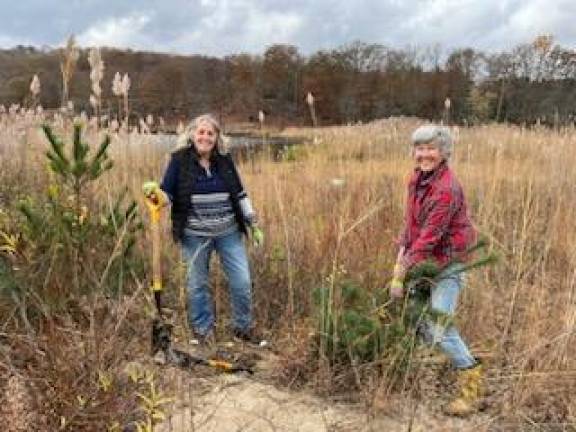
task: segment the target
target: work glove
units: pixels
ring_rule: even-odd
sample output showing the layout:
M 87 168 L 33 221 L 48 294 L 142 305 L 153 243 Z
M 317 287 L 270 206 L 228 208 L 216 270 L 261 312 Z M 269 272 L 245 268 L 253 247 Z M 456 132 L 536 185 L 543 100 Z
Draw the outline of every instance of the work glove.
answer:
M 390 297 L 393 298 L 402 298 L 404 294 L 404 284 L 402 280 L 394 277 L 390 283 Z
M 160 189 L 159 184 L 155 181 L 147 181 L 143 183 L 142 187 L 143 193 L 144 193 L 146 197 L 150 197 L 151 195 L 156 194 L 159 189 Z
M 251 233 L 251 237 L 253 244 L 255 247 L 259 247 L 263 245 L 264 239 L 264 234 L 262 230 L 257 226 L 253 224 L 250 228 Z
M 154 205 L 158 206 L 162 206 L 167 203 L 167 199 L 166 195 L 160 188 L 157 182 L 153 181 L 148 181 L 142 184 L 142 189 L 144 194 L 147 200 Z
M 398 280 L 403 281 L 405 276 L 405 269 L 403 265 L 399 263 L 396 263 L 393 270 L 393 278 Z

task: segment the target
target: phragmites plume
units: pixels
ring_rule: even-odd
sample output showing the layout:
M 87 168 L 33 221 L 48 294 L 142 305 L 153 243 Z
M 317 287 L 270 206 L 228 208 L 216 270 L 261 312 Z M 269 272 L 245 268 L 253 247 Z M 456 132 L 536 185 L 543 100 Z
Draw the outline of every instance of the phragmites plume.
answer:
M 99 48 L 92 48 L 89 53 L 88 60 L 91 68 L 90 77 L 92 84 L 92 90 L 95 95 L 99 98 L 102 92 L 100 85 L 104 72 L 104 65 Z
M 306 101 L 308 105 L 312 106 L 314 103 L 314 98 L 311 92 L 308 92 L 307 94 Z
M 33 109 L 34 108 L 39 105 L 39 96 L 41 88 L 40 81 L 38 77 L 39 76 L 35 74 L 32 79 L 29 87 L 30 91 L 30 101 L 31 101 L 30 105 Z
M 61 53 L 61 61 L 60 65 L 63 83 L 62 98 L 62 107 L 66 107 L 69 96 L 69 84 L 76 68 L 76 65 L 80 55 L 79 49 L 76 45 L 75 39 L 72 34 L 68 39 L 66 46 Z
M 38 75 L 35 74 L 31 82 L 30 87 L 30 91 L 33 96 L 36 97 L 40 94 L 41 86 L 40 81 Z
M 100 113 L 102 91 L 100 83 L 104 75 L 104 65 L 99 48 L 92 48 L 89 53 L 88 60 L 91 68 L 90 77 L 92 85 L 92 93 L 90 96 L 90 102 L 95 111 L 96 117 L 98 117 Z
M 122 79 L 121 90 L 122 95 L 127 96 L 131 85 L 131 82 L 129 77 L 127 73 L 125 73 Z
M 446 97 L 446 98 L 444 102 L 444 109 L 442 121 L 441 123 L 443 124 L 450 125 L 451 123 L 451 101 L 449 97 Z
M 112 86 L 112 91 L 115 96 L 118 97 L 122 96 L 122 78 L 119 72 L 116 72 L 113 79 Z
M 315 102 L 314 97 L 311 92 L 308 92 L 306 97 L 306 101 L 309 107 L 311 117 L 313 126 L 316 127 L 317 125 L 317 119 L 315 111 L 314 100 Z
M 112 92 L 118 99 L 118 120 L 120 120 L 122 116 L 122 101 L 124 105 L 124 114 L 127 122 L 128 114 L 128 92 L 130 88 L 131 83 L 128 74 L 121 75 L 120 72 L 116 72 L 113 79 L 112 86 Z
M 118 112 L 119 117 L 121 116 L 120 112 L 121 110 L 120 106 L 121 104 L 120 99 L 123 98 L 124 112 L 124 123 L 128 128 L 129 110 L 129 101 L 128 96 L 131 84 L 131 80 L 126 72 L 121 79 L 120 73 L 118 71 L 115 75 L 112 86 L 113 94 L 118 97 Z
M 175 148 L 178 149 L 187 146 L 189 137 L 190 137 L 188 132 L 187 129 L 182 122 L 183 121 L 179 121 L 176 130 L 177 137 L 176 144 Z

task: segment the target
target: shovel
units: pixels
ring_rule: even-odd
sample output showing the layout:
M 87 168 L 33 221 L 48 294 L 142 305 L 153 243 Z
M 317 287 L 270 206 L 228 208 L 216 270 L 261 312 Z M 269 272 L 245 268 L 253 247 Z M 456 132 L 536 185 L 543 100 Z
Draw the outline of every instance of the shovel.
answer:
M 160 218 L 161 206 L 159 201 L 155 194 L 148 196 L 145 200 L 149 210 L 150 216 L 150 229 L 152 244 L 152 290 L 154 297 L 157 312 L 160 319 L 162 318 L 162 314 L 161 295 L 163 287 L 162 288 L 161 268 L 160 245 Z
M 152 293 L 153 291 L 157 315 L 153 321 L 151 336 L 151 341 L 152 355 L 154 356 L 160 351 L 164 353 L 164 359 L 165 363 L 173 364 L 185 368 L 189 368 L 195 365 L 202 365 L 207 366 L 230 373 L 241 372 L 247 372 L 253 375 L 253 370 L 248 367 L 231 363 L 223 360 L 215 359 L 208 359 L 191 355 L 183 351 L 172 348 L 171 340 L 172 326 L 163 319 L 161 296 L 163 290 L 161 272 L 160 239 L 160 217 L 162 205 L 156 195 L 153 194 L 146 197 L 146 202 L 150 215 L 150 231 L 152 243 Z

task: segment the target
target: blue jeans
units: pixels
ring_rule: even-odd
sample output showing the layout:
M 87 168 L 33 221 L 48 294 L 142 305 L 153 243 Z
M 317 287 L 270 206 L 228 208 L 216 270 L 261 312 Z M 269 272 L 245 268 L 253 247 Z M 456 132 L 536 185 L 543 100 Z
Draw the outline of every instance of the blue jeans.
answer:
M 431 345 L 438 345 L 443 352 L 450 358 L 454 366 L 459 369 L 469 368 L 475 365 L 476 361 L 472 355 L 453 324 L 449 322 L 447 325 L 442 323 L 441 320 L 428 320 L 423 323 L 422 330 L 424 341 Z M 452 266 L 445 270 L 439 277 L 438 280 L 431 290 L 430 305 L 431 310 L 440 312 L 453 318 L 456 309 L 459 292 L 462 288 L 462 273 L 451 274 L 456 268 Z
M 209 285 L 209 262 L 213 251 L 217 252 L 229 283 L 230 297 L 232 313 L 232 325 L 239 330 L 246 331 L 250 330 L 252 319 L 251 280 L 248 260 L 241 233 L 237 230 L 229 234 L 213 238 L 196 236 L 185 233 L 182 243 L 182 249 L 187 268 L 188 319 L 191 326 L 197 334 L 205 335 L 213 329 L 215 319 L 213 303 Z

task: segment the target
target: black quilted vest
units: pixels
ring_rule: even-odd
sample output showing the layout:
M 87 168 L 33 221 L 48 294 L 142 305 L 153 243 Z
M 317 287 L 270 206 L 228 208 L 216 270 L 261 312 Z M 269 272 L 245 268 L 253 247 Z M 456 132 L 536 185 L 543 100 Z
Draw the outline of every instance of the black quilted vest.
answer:
M 172 156 L 178 159 L 180 168 L 178 173 L 177 190 L 174 195 L 171 209 L 172 229 L 173 239 L 178 242 L 182 240 L 189 213 L 194 211 L 191 200 L 191 196 L 194 190 L 195 181 L 199 175 L 202 168 L 199 163 L 197 154 L 191 145 L 175 152 Z M 245 234 L 247 233 L 246 225 L 239 206 L 239 196 L 243 190 L 243 187 L 233 161 L 230 155 L 223 155 L 216 153 L 211 158 L 211 164 L 215 164 L 218 172 L 221 176 L 225 184 L 230 195 L 235 216 L 241 231 Z

